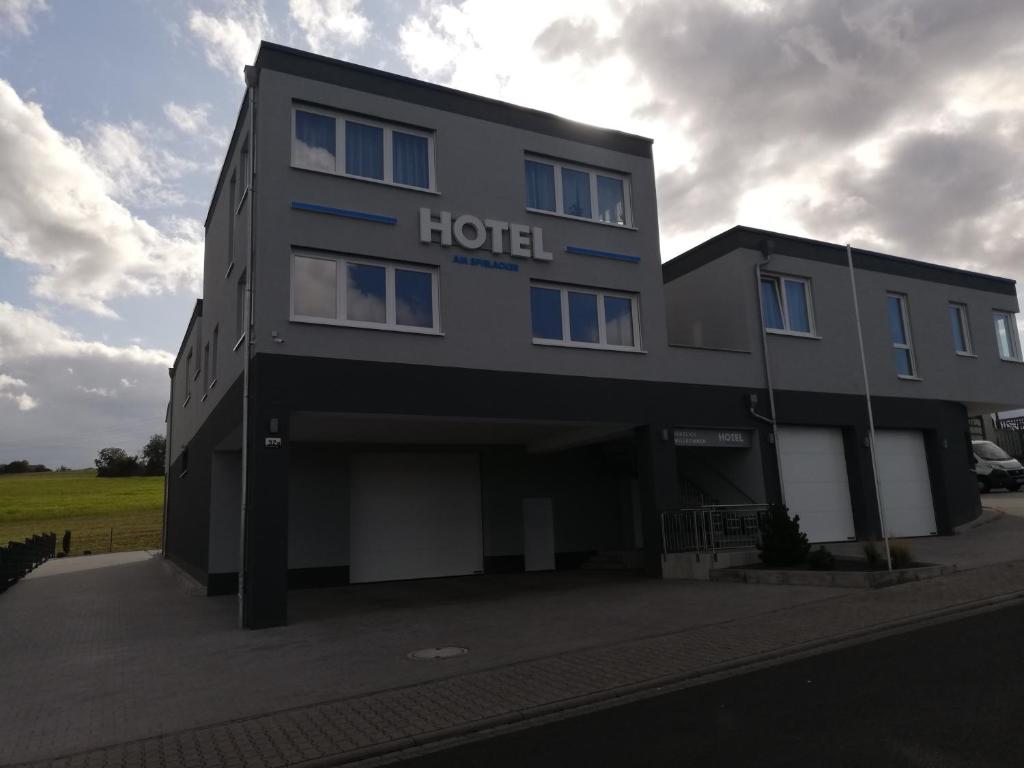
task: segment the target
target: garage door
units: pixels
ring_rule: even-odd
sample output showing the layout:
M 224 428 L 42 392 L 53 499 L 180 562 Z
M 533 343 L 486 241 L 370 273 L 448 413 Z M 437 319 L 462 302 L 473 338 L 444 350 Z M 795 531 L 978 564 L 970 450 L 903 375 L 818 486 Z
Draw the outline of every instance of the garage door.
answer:
M 791 515 L 799 515 L 801 528 L 811 542 L 843 541 L 855 538 L 846 462 L 841 430 L 832 428 L 781 427 L 777 429 L 786 500 Z
M 876 462 L 878 467 L 879 487 L 885 512 L 887 532 L 890 537 L 907 537 L 933 535 L 937 532 L 931 487 L 923 436 L 920 431 L 877 430 L 876 435 Z
M 359 454 L 353 457 L 351 480 L 351 522 L 350 581 L 354 583 L 470 574 L 482 571 L 481 507 L 478 456 L 471 454 L 394 453 L 390 454 Z

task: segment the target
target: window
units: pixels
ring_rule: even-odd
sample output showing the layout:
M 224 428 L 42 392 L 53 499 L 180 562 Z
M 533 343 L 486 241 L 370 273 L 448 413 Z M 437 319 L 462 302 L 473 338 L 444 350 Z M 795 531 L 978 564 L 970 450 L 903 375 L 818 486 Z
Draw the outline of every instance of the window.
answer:
M 183 448 L 180 459 L 180 464 L 181 470 L 179 476 L 183 476 L 187 474 L 188 470 L 189 460 L 189 452 L 187 446 Z
M 899 294 L 887 294 L 887 302 L 888 324 L 893 347 L 898 376 L 902 378 L 916 378 L 916 367 L 913 353 L 906 296 Z
M 1019 362 L 1022 361 L 1020 343 L 1014 314 L 1005 312 L 995 312 L 993 316 L 995 325 L 997 343 L 1000 359 Z
M 532 335 L 534 343 L 595 348 L 638 349 L 640 336 L 636 297 L 632 295 L 557 286 L 537 284 L 531 286 L 531 311 Z
M 251 186 L 251 177 L 250 154 L 247 140 L 240 150 L 239 169 L 238 173 L 241 184 L 242 193 L 241 197 L 244 198 L 245 194 Z M 240 207 L 241 201 L 238 202 Z
M 632 226 L 628 177 L 617 174 L 545 160 L 526 158 L 525 163 L 526 208 L 536 212 L 545 212 L 621 226 Z
M 762 276 L 760 286 L 764 327 L 771 332 L 801 335 L 813 335 L 813 317 L 809 281 L 801 278 L 776 276 Z
M 960 355 L 972 355 L 972 345 L 967 315 L 967 305 L 956 303 L 951 303 L 948 308 L 955 352 Z
M 241 342 L 246 330 L 245 325 L 246 283 L 246 273 L 242 272 L 236 286 L 236 335 L 237 341 L 234 347 L 237 349 Z
M 190 348 L 186 356 L 184 376 L 184 392 L 185 396 L 184 405 L 189 402 L 191 395 L 192 368 L 193 352 Z
M 237 203 L 237 176 L 234 172 L 230 178 L 229 187 L 229 205 L 228 230 L 228 250 L 227 250 L 229 269 L 234 263 L 234 242 L 235 220 L 234 213 Z
M 420 189 L 435 190 L 434 175 L 433 136 L 430 132 L 339 114 L 304 108 L 294 108 L 292 164 L 299 167 Z
M 210 343 L 208 342 L 204 345 L 203 360 L 203 389 L 204 393 L 209 389 L 210 373 Z
M 292 261 L 292 297 L 291 318 L 295 320 L 436 334 L 439 330 L 437 270 L 431 267 L 386 263 L 354 258 L 302 254 L 296 253 Z
M 218 359 L 219 337 L 219 325 L 213 328 L 211 346 L 212 344 L 210 363 L 210 371 L 209 375 L 210 381 L 209 387 L 214 386 L 217 380 L 217 367 Z

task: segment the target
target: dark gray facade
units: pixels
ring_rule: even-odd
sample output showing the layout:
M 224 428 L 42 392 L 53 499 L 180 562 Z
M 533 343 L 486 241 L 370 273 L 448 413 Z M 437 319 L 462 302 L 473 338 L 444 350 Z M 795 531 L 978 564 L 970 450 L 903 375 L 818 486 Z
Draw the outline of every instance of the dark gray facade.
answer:
M 702 497 L 728 504 L 774 501 L 784 496 L 767 402 L 774 400 L 779 424 L 827 424 L 843 430 L 856 534 L 875 534 L 866 485 L 873 477 L 859 450 L 863 426 L 848 329 L 843 325 L 842 270 L 824 244 L 803 253 L 773 250 L 771 268 L 808 275 L 816 292 L 837 291 L 819 306 L 820 339 L 772 337 L 766 370 L 754 269 L 764 232 L 716 240 L 661 266 L 650 141 L 266 43 L 247 74 L 249 87 L 207 217 L 204 290 L 172 371 L 165 553 L 214 592 L 239 592 L 243 626 L 260 628 L 286 622 L 288 588 L 394 578 L 578 566 L 597 553 L 617 552 L 655 577 L 662 574 L 661 514 Z M 980 335 L 974 369 L 934 358 L 913 317 L 922 373 L 916 387 L 884 383 L 884 355 L 868 359 L 873 381 L 878 376 L 879 426 L 925 428 L 938 527 L 947 532 L 978 500 L 967 484 L 949 479 L 956 464 L 948 441 L 981 403 L 1015 403 L 1017 388 L 984 380 L 992 367 Z M 978 276 L 943 282 L 931 267 L 903 261 L 905 275 L 861 269 L 868 297 L 877 274 L 900 282 L 883 287 L 911 292 L 915 314 L 947 288 L 980 313 L 997 294 L 1004 310 L 1017 310 L 1006 282 Z M 727 430 L 740 437 L 735 447 L 676 447 L 672 435 L 681 428 Z M 866 347 L 880 333 L 864 306 Z

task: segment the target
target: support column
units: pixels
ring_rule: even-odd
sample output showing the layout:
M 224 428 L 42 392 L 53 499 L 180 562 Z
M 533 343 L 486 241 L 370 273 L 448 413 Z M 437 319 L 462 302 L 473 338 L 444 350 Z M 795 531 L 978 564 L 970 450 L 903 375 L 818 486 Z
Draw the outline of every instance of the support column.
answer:
M 636 430 L 635 437 L 643 524 L 645 573 L 650 576 L 660 578 L 662 574 L 662 534 L 660 512 L 680 508 L 681 498 L 675 444 L 669 439 L 664 439 L 662 428 L 655 425 L 647 425 Z
M 255 356 L 250 365 L 250 395 L 247 437 L 246 497 L 242 538 L 243 545 L 240 590 L 242 624 L 244 628 L 255 629 L 285 625 L 287 620 L 289 455 L 287 394 L 282 383 L 274 379 L 272 366 L 265 356 Z

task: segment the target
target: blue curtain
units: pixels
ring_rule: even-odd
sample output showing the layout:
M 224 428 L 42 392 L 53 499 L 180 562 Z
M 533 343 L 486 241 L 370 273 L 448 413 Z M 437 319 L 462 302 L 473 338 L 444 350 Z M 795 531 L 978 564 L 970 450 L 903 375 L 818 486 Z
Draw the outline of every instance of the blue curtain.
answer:
M 597 296 L 589 293 L 578 293 L 569 291 L 569 305 L 570 338 L 574 341 L 593 343 L 599 343 Z
M 786 304 L 789 317 L 789 330 L 797 332 L 811 333 L 808 303 L 804 284 L 797 281 L 785 280 Z
M 346 157 L 346 173 L 359 176 L 383 180 L 383 129 L 350 121 L 346 121 L 345 153 Z
M 335 171 L 336 145 L 335 119 L 330 117 L 298 110 L 295 117 L 295 131 L 298 144 L 297 150 L 300 156 L 296 158 L 303 166 Z
M 424 137 L 393 131 L 393 179 L 395 183 L 425 188 L 429 188 L 428 140 Z
M 888 296 L 888 315 L 891 339 L 893 343 L 906 344 L 906 338 L 902 310 L 902 302 L 900 298 L 893 296 Z
M 590 193 L 590 174 L 562 167 L 563 213 L 586 218 L 592 218 L 592 213 Z
M 782 313 L 781 302 L 776 281 L 771 279 L 761 279 L 761 291 L 763 310 L 763 321 L 766 328 L 780 330 L 785 329 Z
M 552 165 L 525 160 L 526 173 L 527 207 L 540 210 L 555 211 L 555 198 L 554 169 Z
M 625 224 L 624 190 L 623 180 L 597 175 L 598 212 L 600 221 L 623 225 Z
M 559 290 L 537 287 L 531 287 L 531 304 L 532 334 L 534 338 L 545 339 L 562 339 L 561 295 Z

